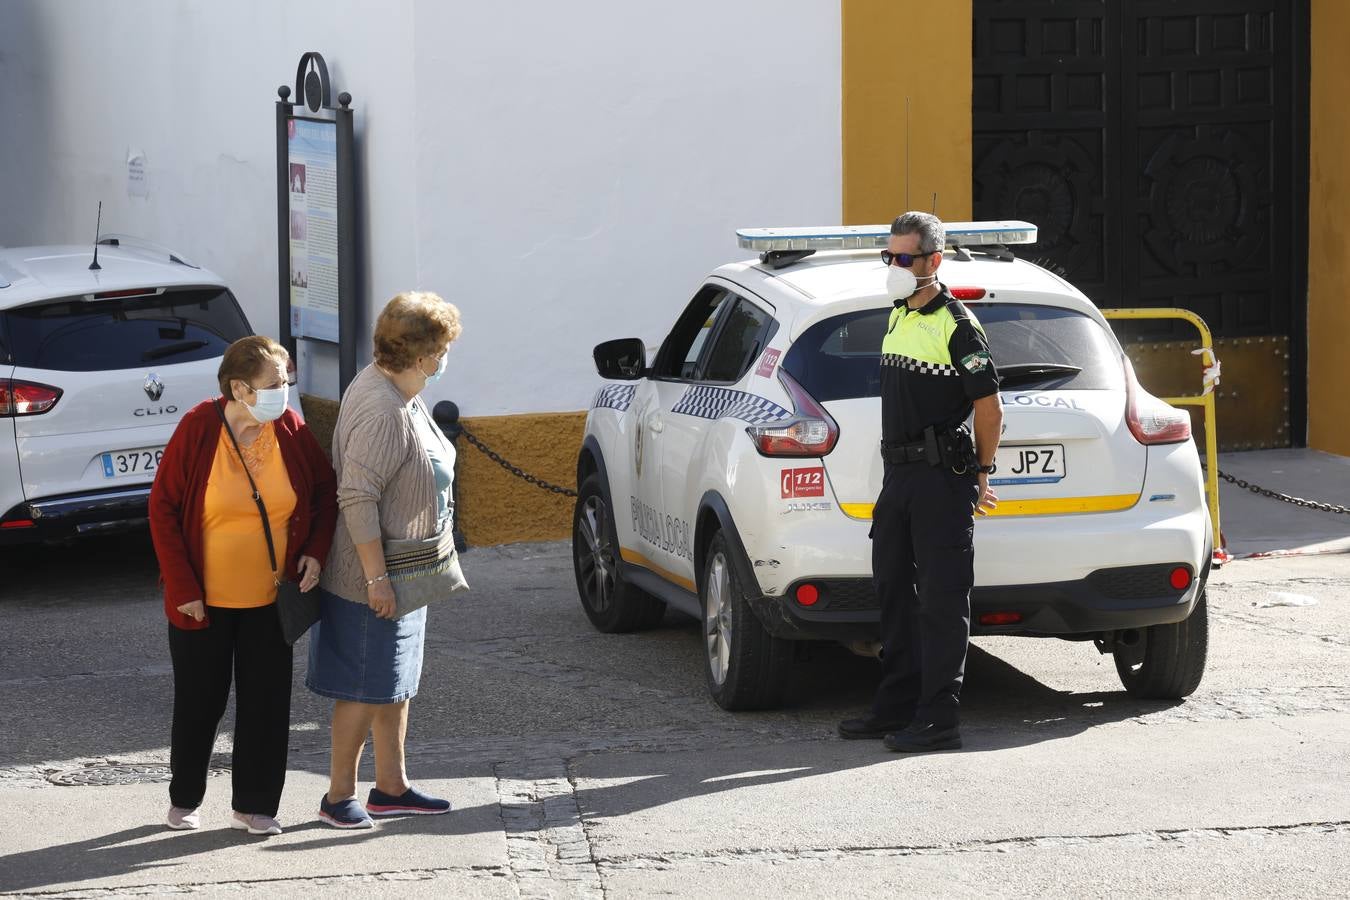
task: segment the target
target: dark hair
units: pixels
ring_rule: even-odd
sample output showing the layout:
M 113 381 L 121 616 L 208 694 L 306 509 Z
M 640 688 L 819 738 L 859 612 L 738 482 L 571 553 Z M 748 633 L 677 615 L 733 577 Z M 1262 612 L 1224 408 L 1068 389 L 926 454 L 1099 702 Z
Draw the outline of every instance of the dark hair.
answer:
M 225 350 L 218 372 L 218 381 L 221 392 L 227 399 L 233 399 L 230 381 L 241 380 L 250 383 L 252 379 L 263 373 L 269 363 L 280 363 L 284 368 L 289 360 L 289 355 L 284 347 L 270 338 L 262 335 L 252 335 L 235 341 Z
M 941 220 L 934 215 L 918 211 L 911 211 L 898 216 L 891 225 L 890 232 L 892 236 L 901 236 L 916 233 L 920 234 L 920 252 L 931 253 L 942 251 L 945 246 L 945 227 Z

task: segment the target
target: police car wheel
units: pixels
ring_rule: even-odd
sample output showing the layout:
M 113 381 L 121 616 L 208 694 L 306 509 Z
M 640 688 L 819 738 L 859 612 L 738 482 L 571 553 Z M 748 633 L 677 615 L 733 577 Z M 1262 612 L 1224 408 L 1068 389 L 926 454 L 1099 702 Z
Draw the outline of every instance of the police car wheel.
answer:
M 728 542 L 720 531 L 713 535 L 706 554 L 699 590 L 703 613 L 705 671 L 710 692 L 715 702 L 726 710 L 766 709 L 778 706 L 782 700 L 784 682 L 792 656 L 791 642 L 776 638 L 767 632 L 748 604 L 732 564 Z
M 611 509 L 599 475 L 593 474 L 583 481 L 575 507 L 572 544 L 575 576 L 579 595 L 584 611 L 596 629 L 605 633 L 627 632 L 658 625 L 664 617 L 666 604 L 623 580 L 619 565 L 619 547 Z
M 1150 626 L 1140 632 L 1138 641 L 1132 645 L 1117 643 L 1113 653 L 1119 676 L 1129 695 L 1142 699 L 1181 699 L 1193 693 L 1200 684 L 1206 664 L 1208 641 L 1207 603 L 1203 587 L 1192 613 L 1186 620 L 1174 624 Z

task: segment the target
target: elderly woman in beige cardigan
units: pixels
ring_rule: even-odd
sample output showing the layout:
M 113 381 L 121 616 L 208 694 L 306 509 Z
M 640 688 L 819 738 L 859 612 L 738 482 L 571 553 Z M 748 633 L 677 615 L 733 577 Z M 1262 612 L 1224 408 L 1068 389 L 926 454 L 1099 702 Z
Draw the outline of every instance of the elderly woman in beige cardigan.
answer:
M 383 541 L 431 538 L 450 526 L 454 449 L 435 426 L 420 393 L 444 373 L 448 348 L 461 332 L 458 310 L 433 293 L 413 292 L 394 296 L 378 317 L 374 335 L 374 362 L 355 377 L 343 397 L 333 439 L 333 461 L 338 477 L 339 522 L 321 583 L 321 618 L 312 635 L 306 684 L 312 692 L 334 699 L 330 785 L 320 804 L 320 820 L 337 828 L 370 828 L 373 816 L 448 813 L 450 802 L 418 792 L 406 778 L 404 747 L 409 703 L 419 686 L 427 608 L 396 617 L 396 597 L 386 569 Z M 356 799 L 358 765 L 368 733 L 374 736 L 376 779 L 364 806 Z

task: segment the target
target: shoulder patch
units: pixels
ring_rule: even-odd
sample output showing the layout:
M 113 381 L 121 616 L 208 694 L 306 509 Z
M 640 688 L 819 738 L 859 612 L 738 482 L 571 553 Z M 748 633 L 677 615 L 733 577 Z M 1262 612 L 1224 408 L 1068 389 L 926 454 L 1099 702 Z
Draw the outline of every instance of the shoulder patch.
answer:
M 977 374 L 983 372 L 991 366 L 991 362 L 990 355 L 984 351 L 977 351 L 963 357 L 960 361 L 961 366 L 968 372 L 972 374 Z

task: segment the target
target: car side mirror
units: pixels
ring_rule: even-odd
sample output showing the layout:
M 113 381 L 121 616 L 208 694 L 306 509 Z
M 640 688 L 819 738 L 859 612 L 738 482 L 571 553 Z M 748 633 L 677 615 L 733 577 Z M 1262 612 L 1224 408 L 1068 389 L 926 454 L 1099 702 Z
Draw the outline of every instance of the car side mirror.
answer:
M 608 341 L 595 346 L 593 355 L 597 370 L 602 378 L 613 380 L 640 380 L 646 372 L 646 353 L 644 343 L 639 338 L 628 338 Z

